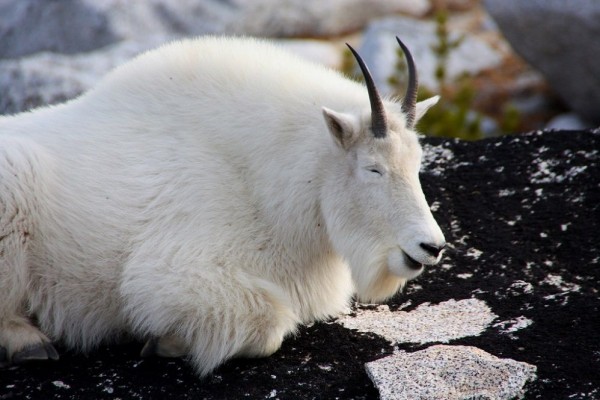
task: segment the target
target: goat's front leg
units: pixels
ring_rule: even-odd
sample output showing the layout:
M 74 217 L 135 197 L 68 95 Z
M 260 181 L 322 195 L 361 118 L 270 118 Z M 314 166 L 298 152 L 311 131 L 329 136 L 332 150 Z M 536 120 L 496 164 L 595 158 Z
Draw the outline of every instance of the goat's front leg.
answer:
M 0 323 L 0 366 L 22 363 L 27 361 L 52 359 L 57 360 L 59 356 L 56 350 L 45 335 L 32 325 L 30 321 L 26 318 L 18 316 L 4 317 Z
M 239 356 L 252 357 L 267 356 L 278 350 L 285 336 L 294 330 L 299 322 L 292 310 L 288 296 L 276 285 L 238 270 L 226 269 L 219 265 L 195 265 L 189 268 L 172 266 L 166 268 L 159 265 L 151 266 L 146 263 L 126 266 L 121 292 L 125 301 L 125 312 L 132 325 L 132 330 L 143 337 L 151 337 L 142 350 L 142 356 L 156 355 L 170 357 L 187 356 L 201 376 L 208 374 L 228 359 Z
M 167 335 L 157 338 L 152 338 L 147 341 L 141 351 L 141 356 L 145 358 L 155 356 L 169 358 L 175 358 L 182 357 L 189 354 L 189 347 L 182 339 L 172 335 Z

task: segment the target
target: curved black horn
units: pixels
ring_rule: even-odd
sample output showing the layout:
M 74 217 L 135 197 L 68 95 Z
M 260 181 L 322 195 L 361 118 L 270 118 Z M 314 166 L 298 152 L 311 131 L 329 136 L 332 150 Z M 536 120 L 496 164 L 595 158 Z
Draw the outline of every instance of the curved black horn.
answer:
M 417 93 L 418 89 L 418 79 L 413 57 L 408 49 L 400 39 L 397 36 L 396 38 L 405 56 L 408 69 L 408 84 L 401 108 L 406 115 L 407 123 L 408 128 L 412 128 L 415 122 Z
M 387 135 L 387 122 L 384 108 L 382 100 L 378 92 L 369 70 L 362 59 L 354 49 L 348 44 L 346 44 L 356 59 L 360 67 L 364 77 L 368 92 L 371 108 L 372 130 L 375 137 L 382 138 Z

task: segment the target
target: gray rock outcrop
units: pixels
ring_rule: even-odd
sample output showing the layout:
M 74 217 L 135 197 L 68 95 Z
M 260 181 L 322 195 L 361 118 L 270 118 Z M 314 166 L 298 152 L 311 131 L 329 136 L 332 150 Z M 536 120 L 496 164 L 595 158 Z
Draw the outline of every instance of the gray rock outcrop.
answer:
M 544 74 L 549 84 L 570 108 L 586 119 L 594 123 L 600 123 L 600 64 L 598 60 L 600 53 L 600 3 L 596 0 L 531 0 L 527 1 L 513 0 L 485 0 L 484 4 L 516 52 L 534 67 Z
M 12 58 L 43 51 L 66 53 L 89 51 L 125 39 L 144 41 L 148 35 L 173 35 L 190 36 L 204 34 L 230 34 L 272 37 L 320 37 L 344 34 L 360 29 L 372 19 L 400 12 L 420 17 L 430 9 L 429 0 L 304 0 L 233 0 L 225 1 L 181 0 L 177 1 L 153 0 L 131 2 L 119 0 L 64 0 L 58 1 L 36 0 L 0 0 L 0 58 Z
M 397 55 L 398 45 L 394 36 L 398 36 L 409 47 L 418 69 L 420 84 L 436 92 L 438 84 L 435 78 L 436 59 L 432 46 L 436 44 L 438 40 L 436 36 L 436 23 L 427 21 L 420 21 L 403 17 L 391 17 L 372 22 L 365 32 L 360 52 L 372 71 L 373 76 L 379 89 L 383 92 L 389 94 L 392 90 L 388 82 L 388 78 L 396 73 Z M 458 47 L 452 51 L 448 59 L 447 70 L 447 77 L 451 80 L 465 73 L 474 74 L 480 71 L 498 66 L 502 60 L 502 54 L 480 39 L 471 35 L 467 35 Z M 457 39 L 464 32 L 452 31 L 450 35 L 451 40 Z
M 153 47 L 167 39 L 163 37 L 157 37 L 143 43 L 128 41 L 115 44 L 99 50 L 73 55 L 69 55 L 44 52 L 19 59 L 0 61 L 0 114 L 14 114 L 40 106 L 59 103 L 73 98 L 94 86 L 107 72 L 143 51 Z
M 176 39 L 176 35 L 153 35 L 140 40 L 127 40 L 93 51 L 73 55 L 43 52 L 20 58 L 0 61 L 0 114 L 13 114 L 41 106 L 59 103 L 73 98 L 90 89 L 106 75 L 109 71 L 144 51 L 152 49 L 163 43 Z M 278 45 L 304 58 L 333 68 L 338 67 L 341 62 L 341 52 L 337 46 L 326 41 L 310 40 L 284 39 L 274 41 Z
M 75 0 L 50 1 L 42 0 L 0 0 L 0 58 L 15 58 L 41 51 L 47 51 L 70 54 L 92 50 L 113 43 L 118 39 L 114 33 L 108 16 L 100 12 L 85 1 Z

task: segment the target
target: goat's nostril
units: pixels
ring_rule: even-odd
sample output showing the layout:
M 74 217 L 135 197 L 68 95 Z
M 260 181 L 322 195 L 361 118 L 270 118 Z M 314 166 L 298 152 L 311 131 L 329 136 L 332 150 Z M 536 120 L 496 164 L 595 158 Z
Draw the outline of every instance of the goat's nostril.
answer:
M 420 243 L 420 247 L 431 255 L 435 257 L 438 257 L 441 251 L 444 249 L 445 245 L 440 246 L 424 243 Z

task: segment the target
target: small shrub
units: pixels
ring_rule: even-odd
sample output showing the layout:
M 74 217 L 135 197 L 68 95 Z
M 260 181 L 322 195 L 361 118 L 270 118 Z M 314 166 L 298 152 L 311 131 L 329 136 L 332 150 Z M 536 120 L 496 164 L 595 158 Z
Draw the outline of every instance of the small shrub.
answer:
M 472 81 L 468 75 L 463 75 L 453 82 L 449 82 L 447 76 L 447 68 L 449 56 L 464 40 L 464 36 L 452 40 L 447 29 L 448 14 L 444 9 L 436 13 L 436 34 L 437 42 L 431 46 L 433 52 L 436 58 L 435 78 L 437 82 L 441 99 L 418 123 L 419 130 L 430 136 L 452 137 L 468 140 L 475 140 L 483 138 L 482 120 L 485 116 L 475 110 L 475 98 L 476 90 Z M 399 96 L 404 94 L 403 82 L 407 82 L 407 73 L 404 55 L 399 48 L 394 75 L 389 78 L 389 82 Z M 508 105 L 504 107 L 502 119 L 498 122 L 499 130 L 498 134 L 513 132 L 520 123 L 520 116 L 518 111 L 514 106 Z M 422 100 L 435 95 L 424 87 L 420 87 L 417 100 Z

